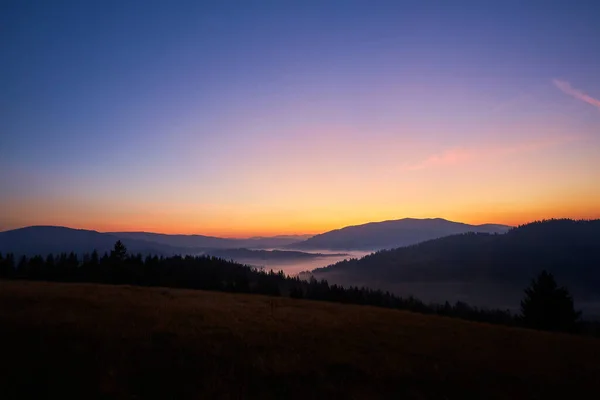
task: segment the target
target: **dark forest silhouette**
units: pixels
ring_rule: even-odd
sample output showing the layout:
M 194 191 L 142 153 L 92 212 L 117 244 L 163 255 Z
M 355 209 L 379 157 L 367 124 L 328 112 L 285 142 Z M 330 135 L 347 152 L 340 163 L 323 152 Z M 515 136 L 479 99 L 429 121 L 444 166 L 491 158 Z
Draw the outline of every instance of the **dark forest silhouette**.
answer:
M 514 228 L 505 234 L 468 233 L 449 236 L 406 247 L 380 251 L 359 259 L 345 260 L 312 272 L 326 279 L 328 273 L 341 273 L 350 282 L 367 280 L 374 276 L 386 282 L 439 282 L 450 281 L 473 282 L 504 282 L 520 287 L 528 280 L 545 270 L 551 273 L 559 280 L 570 287 L 596 293 L 600 285 L 600 220 L 580 220 L 559 219 L 534 222 Z
M 574 332 L 577 328 L 577 322 L 582 312 L 575 311 L 573 299 L 566 288 L 558 286 L 553 275 L 544 270 L 531 284 L 525 291 L 525 296 L 521 303 L 521 307 L 522 321 L 525 326 L 537 329 L 556 331 Z
M 406 310 L 420 313 L 441 315 L 475 321 L 514 326 L 530 326 L 534 328 L 575 332 L 575 326 L 562 324 L 546 325 L 530 325 L 531 319 L 513 315 L 507 310 L 482 309 L 470 306 L 463 302 L 439 304 L 427 304 L 413 297 L 403 298 L 390 293 L 363 287 L 344 287 L 313 278 L 306 280 L 287 276 L 282 272 L 266 271 L 216 257 L 207 256 L 165 257 L 128 254 L 125 245 L 118 240 L 112 251 L 101 256 L 95 251 L 80 258 L 75 253 L 32 257 L 23 256 L 17 261 L 12 254 L 0 255 L 0 278 L 68 282 L 87 282 L 109 284 L 121 284 L 209 290 L 239 293 L 248 293 L 373 306 Z M 590 331 L 590 325 L 584 329 Z M 577 328 L 582 331 L 582 324 Z

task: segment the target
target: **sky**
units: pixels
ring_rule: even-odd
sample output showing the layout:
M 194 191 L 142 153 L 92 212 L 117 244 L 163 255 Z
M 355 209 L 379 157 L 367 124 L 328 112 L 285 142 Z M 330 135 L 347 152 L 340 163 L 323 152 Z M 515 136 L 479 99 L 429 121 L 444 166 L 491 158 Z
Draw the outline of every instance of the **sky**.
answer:
M 501 223 L 516 225 L 543 218 L 600 218 L 600 3 L 596 1 L 225 1 L 9 1 L 0 6 L 0 231 L 31 225 L 58 225 L 103 231 L 144 231 L 205 234 L 234 237 L 299 233 L 317 233 L 344 226 L 388 219 L 440 217 L 470 223 Z

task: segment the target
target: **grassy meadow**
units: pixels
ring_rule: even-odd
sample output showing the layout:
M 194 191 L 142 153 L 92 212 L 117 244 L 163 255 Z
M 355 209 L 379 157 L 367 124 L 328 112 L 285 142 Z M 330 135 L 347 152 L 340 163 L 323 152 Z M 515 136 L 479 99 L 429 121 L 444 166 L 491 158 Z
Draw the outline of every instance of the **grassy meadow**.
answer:
M 576 398 L 600 392 L 600 339 L 503 327 L 379 308 L 251 295 L 141 287 L 8 281 L 0 281 L 0 399 L 39 397 L 44 398 L 231 398 L 296 398 L 519 399 Z

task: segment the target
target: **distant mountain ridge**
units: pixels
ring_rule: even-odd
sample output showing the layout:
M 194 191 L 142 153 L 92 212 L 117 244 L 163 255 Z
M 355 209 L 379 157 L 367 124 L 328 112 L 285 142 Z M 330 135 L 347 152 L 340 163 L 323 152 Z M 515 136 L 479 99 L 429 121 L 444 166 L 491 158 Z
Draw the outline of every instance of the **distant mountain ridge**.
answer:
M 244 260 L 260 260 L 264 261 L 271 260 L 301 260 L 315 258 L 346 256 L 346 254 L 342 253 L 312 253 L 288 250 L 251 250 L 244 248 L 238 249 L 220 249 L 212 250 L 207 252 L 209 255 L 225 259 Z
M 286 235 L 264 236 L 254 236 L 247 239 L 251 240 L 255 240 L 274 239 L 285 239 L 298 241 L 305 240 L 315 235 L 311 234 L 298 234 L 296 235 Z
M 50 253 L 73 252 L 79 254 L 88 253 L 96 250 L 100 253 L 108 252 L 112 249 L 116 241 L 122 239 L 112 234 L 98 232 L 96 231 L 53 226 L 32 226 L 4 232 L 0 232 L 0 252 L 6 253 L 10 252 L 22 255 L 45 255 Z M 171 255 L 179 253 L 184 249 L 141 240 L 128 239 L 124 241 L 130 252 L 147 254 L 152 253 L 163 255 Z
M 78 253 L 89 252 L 95 249 L 100 252 L 109 251 L 117 240 L 122 240 L 131 252 L 146 254 L 151 253 L 164 255 L 183 254 L 196 254 L 210 250 L 227 249 L 244 249 L 333 250 L 337 251 L 356 250 L 376 250 L 404 246 L 448 235 L 472 231 L 477 232 L 504 233 L 509 227 L 501 225 L 488 224 L 475 226 L 438 219 L 407 219 L 370 223 L 362 225 L 345 227 L 314 236 L 308 235 L 281 235 L 270 237 L 254 237 L 242 239 L 228 238 L 200 235 L 165 234 L 146 232 L 111 232 L 103 233 L 97 231 L 54 226 L 34 226 L 0 232 L 0 251 L 31 255 L 72 251 Z
M 430 219 L 422 219 L 407 218 L 403 219 L 383 221 L 345 227 L 314 236 L 302 242 L 291 244 L 287 247 L 300 250 L 316 249 L 339 250 L 378 250 L 402 247 L 445 236 L 469 232 L 484 233 L 505 233 L 512 227 L 504 225 L 494 224 L 473 225 L 445 220 L 440 218 Z
M 461 281 L 465 282 L 488 281 L 524 284 L 544 269 L 556 275 L 561 283 L 600 294 L 600 220 L 586 220 L 576 221 L 564 219 L 534 222 L 514 228 L 504 235 L 496 235 L 485 233 L 458 234 L 424 242 L 412 246 L 380 251 L 362 258 L 344 261 L 312 271 L 318 278 L 325 278 L 334 273 L 350 282 L 360 282 L 373 279 L 389 283 Z
M 121 240 L 131 253 L 153 254 L 169 256 L 176 254 L 195 254 L 214 249 L 225 249 L 246 247 L 260 249 L 265 248 L 282 247 L 297 240 L 289 237 L 238 239 L 221 238 L 201 235 L 174 235 L 140 232 L 116 232 L 104 233 L 91 230 L 77 229 L 55 226 L 31 226 L 8 231 L 0 232 L 0 252 L 6 253 L 10 252 L 22 255 L 30 255 L 69 252 L 81 254 L 96 250 L 101 253 L 110 251 L 117 240 Z
M 109 234 L 125 239 L 143 240 L 170 246 L 197 249 L 221 249 L 244 248 L 265 249 L 270 248 L 283 247 L 302 240 L 311 235 L 282 235 L 270 237 L 254 237 L 245 239 L 225 238 L 193 234 L 189 235 L 177 234 L 167 234 L 143 232 L 110 232 Z

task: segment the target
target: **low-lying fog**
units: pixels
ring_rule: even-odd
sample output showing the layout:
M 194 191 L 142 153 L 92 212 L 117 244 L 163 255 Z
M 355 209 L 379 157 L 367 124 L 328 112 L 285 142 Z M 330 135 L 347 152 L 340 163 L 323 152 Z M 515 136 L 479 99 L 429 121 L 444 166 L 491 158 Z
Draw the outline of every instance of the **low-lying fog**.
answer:
M 336 251 L 319 250 L 310 253 L 332 254 L 336 254 L 331 256 L 317 257 L 309 259 L 291 259 L 287 261 L 277 260 L 271 261 L 273 260 L 250 260 L 236 259 L 235 261 L 259 267 L 263 267 L 266 270 L 283 271 L 286 275 L 294 276 L 301 272 L 307 271 L 311 271 L 318 268 L 333 264 L 346 259 L 356 258 L 360 258 L 366 255 L 370 254 L 370 252 L 360 251 L 348 251 L 344 252 Z M 343 252 L 346 255 L 338 255 Z M 271 249 L 275 251 L 279 249 Z
M 393 283 L 367 280 L 361 281 L 349 280 L 344 274 L 337 272 L 322 272 L 314 276 L 318 279 L 326 279 L 329 283 L 347 286 L 364 286 L 391 292 L 402 297 L 413 296 L 427 303 L 443 303 L 447 301 L 453 304 L 459 300 L 473 306 L 491 308 L 509 309 L 513 312 L 518 312 L 524 289 L 530 282 L 524 282 L 522 287 L 511 285 L 486 282 L 482 283 L 464 282 L 415 282 Z M 336 263 L 345 259 L 360 258 L 371 253 L 366 251 L 347 251 L 345 255 L 336 255 L 312 258 L 307 260 L 291 259 L 287 261 L 275 260 L 236 260 L 236 261 L 270 270 L 277 271 L 281 270 L 288 275 L 294 276 L 301 272 L 308 271 Z M 574 291 L 574 298 L 576 307 L 584 312 L 586 318 L 600 319 L 600 299 L 579 295 Z M 311 253 L 333 254 L 338 252 L 322 250 L 315 251 Z
M 523 297 L 525 288 L 530 282 L 524 282 L 521 286 L 507 283 L 446 281 L 438 282 L 386 282 L 370 280 L 357 281 L 348 279 L 344 274 L 337 272 L 323 272 L 314 276 L 318 279 L 324 279 L 331 283 L 347 286 L 364 286 L 391 292 L 402 297 L 413 296 L 426 303 L 438 303 L 443 304 L 446 300 L 452 304 L 458 301 L 482 308 L 507 309 L 517 314 L 520 310 L 520 302 Z M 574 299 L 576 309 L 583 311 L 585 319 L 591 319 L 600 320 L 600 296 L 589 292 L 585 293 L 575 288 L 570 288 Z

